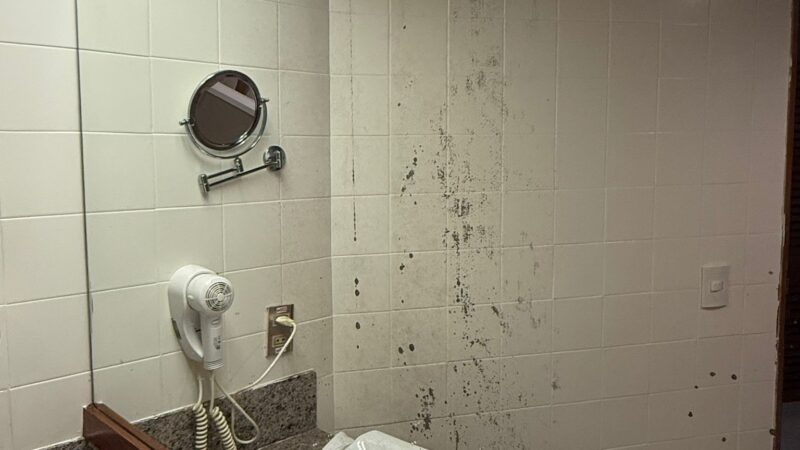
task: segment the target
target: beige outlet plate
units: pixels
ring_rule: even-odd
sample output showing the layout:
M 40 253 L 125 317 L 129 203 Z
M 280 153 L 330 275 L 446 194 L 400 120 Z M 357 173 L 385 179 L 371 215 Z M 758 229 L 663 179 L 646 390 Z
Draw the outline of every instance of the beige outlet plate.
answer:
M 292 328 L 288 326 L 281 325 L 275 322 L 275 319 L 281 316 L 287 316 L 293 319 L 293 304 L 267 307 L 266 314 L 266 323 L 267 331 L 265 341 L 266 357 L 276 356 L 279 351 L 291 334 Z M 288 353 L 292 351 L 293 347 L 293 342 L 287 348 L 284 353 Z

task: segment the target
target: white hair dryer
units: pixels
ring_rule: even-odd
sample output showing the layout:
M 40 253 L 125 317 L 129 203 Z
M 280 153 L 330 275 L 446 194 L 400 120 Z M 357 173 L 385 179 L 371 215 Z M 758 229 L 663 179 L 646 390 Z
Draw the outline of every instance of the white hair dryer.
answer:
M 229 280 L 204 267 L 193 265 L 187 265 L 176 271 L 171 278 L 168 287 L 169 304 L 173 328 L 182 349 L 190 359 L 203 362 L 203 367 L 208 370 L 213 370 L 222 366 L 222 314 L 231 307 L 234 297 L 233 289 Z

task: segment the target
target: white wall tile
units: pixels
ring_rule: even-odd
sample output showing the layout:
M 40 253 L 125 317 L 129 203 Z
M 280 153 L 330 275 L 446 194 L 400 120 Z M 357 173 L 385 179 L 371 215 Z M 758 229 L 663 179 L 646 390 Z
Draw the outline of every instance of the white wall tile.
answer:
M 561 300 L 554 302 L 553 319 L 553 350 L 557 351 L 586 349 L 600 347 L 602 340 L 602 315 L 603 303 L 601 298 L 596 298 Z
M 84 133 L 82 137 L 83 143 L 83 155 L 86 208 L 88 212 L 125 210 L 130 209 L 146 209 L 155 207 L 155 168 L 153 139 L 150 135 L 130 134 L 116 134 Z
M 391 340 L 390 319 L 389 313 L 375 313 L 373 314 L 361 314 L 341 316 L 335 316 L 333 326 L 333 339 L 337 343 L 334 349 L 334 368 L 336 372 L 390 367 L 390 344 Z
M 331 190 L 331 155 L 329 138 L 310 138 L 288 137 L 283 139 L 283 145 L 286 151 L 290 153 L 293 163 L 287 163 L 286 167 L 280 171 L 281 198 L 286 199 L 329 197 Z M 274 174 L 268 174 L 274 177 Z
M 265 318 L 265 308 L 282 304 L 281 279 L 281 267 L 269 267 L 230 272 L 226 272 L 225 275 L 235 287 L 235 300 L 228 313 L 223 316 L 225 337 L 239 337 L 266 331 Z M 302 308 L 298 305 L 295 306 L 297 313 Z
M 0 133 L 0 217 L 19 217 L 35 215 L 75 213 L 82 211 L 80 168 L 80 137 L 75 133 Z M 60 186 L 57 194 L 53 191 L 52 186 Z
M 603 441 L 605 446 L 610 447 L 640 443 L 647 441 L 648 399 L 645 395 L 627 398 L 604 400 L 603 405 Z
M 553 377 L 554 391 L 553 397 L 554 403 L 564 403 L 597 399 L 602 396 L 602 372 L 595 369 L 602 366 L 602 360 L 603 354 L 601 350 L 587 350 L 582 351 L 553 354 Z
M 293 39 L 279 39 L 280 65 L 282 69 L 309 71 L 321 73 L 328 73 L 329 68 L 328 59 L 329 50 L 328 43 L 328 12 L 324 11 L 288 5 L 279 5 L 278 33 L 281 37 L 294 36 Z
M 330 100 L 328 77 L 323 75 L 289 72 L 282 72 L 280 78 L 280 86 L 282 133 L 286 135 L 317 135 L 325 136 L 330 134 L 329 117 L 329 108 Z
M 606 165 L 606 186 L 652 186 L 654 181 L 656 154 L 656 136 L 652 134 L 626 134 L 611 134 L 608 138 L 608 149 Z
M 150 60 L 146 58 L 81 50 L 81 121 L 85 130 L 94 131 L 149 132 L 152 128 L 151 114 L 153 109 L 150 103 Z
M 0 444 L 7 448 L 11 448 L 12 444 L 11 414 L 10 407 L 10 395 L 9 391 L 0 391 L 0 424 L 1 422 L 0 429 L 2 432 L 2 437 L 0 437 Z
M 609 81 L 608 104 L 608 112 L 609 130 L 623 132 L 647 132 L 656 130 L 657 102 L 657 83 L 655 78 L 642 77 L 627 79 L 613 78 Z
M 663 22 L 672 23 L 708 23 L 709 0 L 701 0 L 693 2 L 677 2 L 670 0 L 660 0 L 661 12 L 661 18 Z
M 601 241 L 604 235 L 605 197 L 603 190 L 597 189 L 587 189 L 585 190 L 562 190 L 556 191 L 555 200 L 555 242 L 560 244 L 567 243 L 584 243 Z
M 290 201 L 282 203 L 282 221 L 283 225 L 281 243 L 283 262 L 291 262 L 324 257 L 330 254 L 331 242 L 330 237 L 331 215 L 331 202 L 326 199 Z
M 461 266 L 456 267 L 455 274 L 448 271 L 452 262 L 449 254 L 442 252 L 427 252 L 423 253 L 410 253 L 391 256 L 389 270 L 391 306 L 394 310 L 420 307 L 441 306 L 445 304 L 447 295 L 453 282 L 450 277 L 454 276 L 463 281 L 466 290 L 470 290 L 469 286 L 473 285 L 471 276 L 476 274 L 468 274 L 461 271 Z M 496 294 L 499 277 L 499 269 L 494 273 L 490 267 L 486 277 L 488 289 L 493 289 Z M 469 292 L 470 299 L 479 304 L 485 297 L 481 298 L 480 292 Z M 490 258 L 496 259 L 493 254 Z
M 605 249 L 605 266 L 606 266 L 604 287 L 605 293 L 614 294 L 645 292 L 651 290 L 652 256 L 652 241 L 632 241 L 628 242 L 607 243 Z
M 10 384 L 14 387 L 79 373 L 85 370 L 89 363 L 87 302 L 85 295 L 26 303 L 7 307 L 6 318 L 8 329 L 8 351 L 9 365 L 12 369 L 10 375 Z M 68 333 L 62 332 L 67 325 L 75 328 Z
M 331 222 L 333 229 L 342 230 L 332 240 L 331 251 L 333 255 L 384 253 L 388 251 L 389 241 L 389 198 L 385 196 L 377 196 L 373 197 L 337 198 L 331 199 Z
M 70 215 L 49 217 L 6 220 L 0 222 L 0 230 L 3 236 L 4 276 L 4 298 L 7 303 L 75 294 L 85 291 L 85 265 L 83 259 L 84 250 L 82 236 L 83 232 L 82 217 Z
M 198 182 L 198 176 L 203 173 L 213 173 L 228 167 L 226 163 L 202 154 L 194 146 L 188 136 L 172 135 L 154 135 L 153 140 L 155 171 L 155 203 L 157 207 L 170 207 L 197 206 L 220 203 L 221 194 L 217 188 L 205 194 Z
M 434 363 L 443 361 L 447 359 L 447 332 L 446 328 L 448 315 L 448 310 L 444 308 L 428 309 L 397 311 L 391 312 L 391 340 L 390 351 L 392 355 L 392 366 L 416 365 Z
M 202 0 L 198 2 L 190 0 L 171 1 L 165 0 L 157 0 L 150 3 L 150 22 L 151 54 L 155 56 L 182 59 L 210 62 L 219 62 L 218 29 L 218 2 L 213 0 Z M 192 20 L 186 20 L 186 11 L 192 11 Z
M 81 434 L 81 415 L 77 412 L 90 402 L 90 376 L 86 373 L 41 383 L 15 389 L 10 392 L 11 414 L 14 419 L 12 424 L 13 444 L 15 448 L 35 448 L 70 439 Z M 50 405 L 44 411 L 41 407 L 42 404 Z M 42 423 L 46 423 L 47 427 L 42 427 Z
M 502 298 L 506 301 L 516 301 L 539 300 L 552 298 L 554 289 L 553 272 L 560 269 L 558 258 L 562 257 L 567 261 L 571 255 L 570 247 L 580 247 L 578 246 L 562 246 L 556 247 L 555 253 L 559 254 L 554 260 L 554 247 L 544 246 L 545 247 L 511 248 L 503 249 L 502 254 L 503 271 L 502 276 Z M 555 283 L 557 287 L 560 279 L 556 278 Z M 557 275 L 567 277 L 570 273 Z M 558 253 L 564 248 L 563 254 Z
M 655 192 L 654 215 L 654 236 L 658 238 L 671 237 L 686 237 L 697 236 L 700 232 L 702 203 L 701 198 L 701 191 L 699 187 L 685 186 L 676 186 L 674 187 L 656 187 Z
M 572 245 L 556 246 L 554 252 L 554 296 L 558 298 L 598 295 L 602 293 L 603 285 L 603 278 L 604 256 L 604 247 L 599 244 L 584 244 L 582 245 Z
M 697 341 L 681 341 L 669 343 L 657 344 L 649 346 L 649 389 L 651 393 L 673 391 L 692 388 L 695 383 L 695 372 L 694 368 L 697 351 Z M 660 405 L 660 398 L 651 399 L 651 406 L 660 407 L 666 407 L 666 405 Z
M 354 74 L 387 74 L 389 61 L 389 16 L 369 16 L 353 15 L 350 19 L 352 38 L 352 70 Z
M 568 20 L 572 19 L 583 20 L 606 20 L 609 16 L 609 2 L 599 2 L 588 0 L 563 0 L 559 2 L 559 19 L 563 19 Z
M 390 98 L 392 99 L 390 111 L 390 134 L 433 134 L 438 133 L 446 127 L 442 116 L 446 107 L 447 95 L 447 80 L 444 75 L 400 75 L 392 76 L 390 82 Z
M 703 137 L 700 133 L 659 133 L 657 139 L 656 185 L 700 184 L 702 176 Z
M 64 47 L 76 47 L 75 19 L 75 2 L 52 3 L 47 1 L 41 1 L 19 2 L 11 0 L 5 0 L 0 4 L 0 8 L 3 12 L 0 22 L 0 41 Z
M 603 133 L 571 133 L 557 135 L 555 161 L 555 183 L 558 188 L 575 188 L 598 187 L 604 186 L 605 180 L 606 139 Z
M 338 314 L 347 313 L 359 313 L 389 310 L 390 274 L 389 255 L 379 255 L 375 256 L 354 256 L 331 259 L 332 283 L 332 293 L 333 311 Z
M 654 193 L 652 188 L 623 188 L 619 189 L 606 189 L 606 213 L 605 217 L 606 223 L 605 227 L 606 239 L 610 241 L 622 241 L 636 239 L 647 239 L 652 237 L 653 221 L 653 211 Z
M 167 280 L 179 268 L 188 264 L 197 264 L 215 271 L 222 271 L 223 264 L 222 209 L 218 207 L 203 207 L 156 210 L 156 250 L 158 274 L 159 280 Z
M 219 2 L 220 61 L 227 64 L 272 68 L 278 68 L 278 5 L 272 2 L 256 1 L 223 0 Z
M 628 294 L 626 295 L 606 296 L 603 300 L 603 343 L 607 346 L 647 343 L 651 334 L 650 319 L 650 298 L 648 294 Z
M 668 79 L 664 78 L 659 80 L 658 119 L 658 131 L 678 132 L 697 131 L 702 129 L 704 124 L 706 83 L 705 78 L 690 78 Z
M 640 21 L 657 22 L 660 17 L 659 3 L 651 0 L 611 0 L 611 17 L 613 21 Z
M 0 110 L 0 121 L 4 130 L 21 130 L 76 131 L 79 127 L 77 82 L 78 74 L 75 51 L 66 49 L 0 44 L 0 58 L 8 67 L 14 67 L 14 71 L 5 71 L 0 77 L 0 82 L 4 87 L 4 103 L 11 106 Z
M 697 337 L 698 329 L 699 305 L 699 291 L 674 291 L 672 292 L 661 292 L 651 294 L 652 308 L 651 325 L 653 342 L 664 342 L 691 339 Z
M 77 4 L 78 24 L 78 36 L 81 49 L 87 49 L 141 55 L 148 55 L 150 50 L 149 31 L 149 2 L 145 0 L 138 0 L 122 3 L 116 3 L 111 6 L 101 0 L 79 0 Z
M 236 205 L 227 205 L 223 206 L 224 252 L 224 266 L 226 271 L 230 271 L 279 264 L 281 260 L 281 251 L 279 234 L 281 230 L 281 214 L 280 205 L 276 202 L 271 203 L 256 203 Z
M 701 253 L 698 239 L 690 238 L 688 239 L 667 239 L 654 241 L 653 248 L 654 253 L 653 266 L 653 286 L 655 290 L 680 289 L 697 289 L 700 282 L 700 275 Z
M 660 76 L 668 78 L 691 78 L 705 76 L 707 65 L 708 26 L 702 25 L 694 25 L 676 24 L 664 22 L 661 29 L 661 39 Z M 670 0 L 662 0 L 662 3 L 668 3 Z
M 445 74 L 447 66 L 447 22 L 445 14 L 438 14 L 426 16 L 397 13 L 393 10 L 390 27 L 391 32 L 390 41 L 391 54 L 390 65 L 391 74 L 419 74 L 423 73 L 436 74 Z M 421 54 L 418 50 L 424 46 L 428 51 Z
M 557 128 L 559 133 L 580 133 L 587 136 L 591 133 L 603 133 L 606 129 L 608 90 L 608 80 L 604 78 L 585 78 L 560 78 L 558 88 L 557 113 Z
M 643 345 L 635 346 L 620 347 L 604 350 L 603 359 L 603 392 L 605 397 L 614 397 L 645 394 L 648 392 L 648 347 Z
M 109 368 L 97 370 L 93 375 L 93 380 L 98 400 L 108 405 L 113 405 L 114 411 L 131 421 L 149 417 L 161 411 L 161 385 L 152 381 L 159 378 L 161 370 L 158 357 L 114 366 Z M 147 395 L 141 395 L 144 391 Z
M 297 309 L 295 313 L 295 319 L 301 321 L 311 320 L 330 316 L 332 310 L 331 297 L 332 285 L 331 262 L 326 259 L 321 260 L 282 265 L 283 287 L 282 291 L 284 304 L 295 304 Z
M 554 224 L 553 218 L 554 210 L 554 197 L 552 191 L 536 191 L 532 192 L 506 192 L 503 197 L 503 229 L 502 246 L 529 245 L 543 245 L 552 243 Z
M 537 189 L 550 188 L 554 186 L 555 138 L 552 134 L 536 134 L 532 135 L 505 135 L 503 142 L 503 158 L 504 186 L 506 190 L 527 189 Z
M 658 72 L 659 25 L 655 23 L 641 22 L 613 22 L 610 28 L 609 45 L 610 49 L 609 64 L 609 73 L 611 78 L 654 78 Z
M 161 303 L 166 303 L 166 299 L 161 295 L 166 293 L 153 284 L 138 287 L 92 293 L 92 316 L 93 362 L 98 368 L 158 355 L 160 349 L 159 344 Z M 119 345 L 122 341 L 126 345 Z
M 507 305 L 503 305 L 503 317 L 507 324 L 502 330 L 502 348 L 504 356 L 510 356 L 542 353 L 552 351 L 552 321 L 553 301 L 547 301 L 525 301 Z
M 87 216 L 88 258 L 92 289 L 99 290 L 152 283 L 157 281 L 156 214 L 151 211 L 141 211 L 139 212 L 123 212 L 92 214 Z
M 574 449 L 594 449 L 603 439 L 603 423 L 592 419 L 602 416 L 602 402 L 586 402 L 567 405 L 559 405 L 552 408 L 552 430 L 551 438 L 553 448 L 561 450 Z M 582 433 L 574 433 L 578 426 L 582 429 Z

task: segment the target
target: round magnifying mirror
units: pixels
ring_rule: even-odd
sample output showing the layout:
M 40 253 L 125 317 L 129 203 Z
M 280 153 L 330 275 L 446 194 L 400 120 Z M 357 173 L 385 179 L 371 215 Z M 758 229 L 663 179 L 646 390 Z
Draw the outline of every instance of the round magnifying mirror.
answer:
M 224 70 L 213 74 L 204 80 L 195 91 L 190 102 L 188 121 L 183 122 L 187 127 L 191 136 L 200 149 L 209 155 L 221 158 L 232 158 L 242 155 L 254 147 L 255 142 L 245 145 L 249 138 L 253 137 L 252 142 L 260 139 L 266 125 L 266 108 L 255 83 L 250 77 L 238 71 Z

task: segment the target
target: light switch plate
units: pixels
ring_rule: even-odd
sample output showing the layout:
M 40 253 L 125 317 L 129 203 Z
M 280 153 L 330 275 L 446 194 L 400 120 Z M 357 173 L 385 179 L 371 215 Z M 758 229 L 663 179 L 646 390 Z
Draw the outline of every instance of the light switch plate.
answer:
M 728 301 L 730 286 L 729 276 L 730 270 L 730 266 L 726 264 L 707 264 L 702 267 L 702 282 L 701 293 L 702 291 L 701 306 L 704 309 L 714 309 L 723 307 L 728 305 Z

